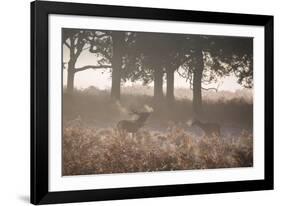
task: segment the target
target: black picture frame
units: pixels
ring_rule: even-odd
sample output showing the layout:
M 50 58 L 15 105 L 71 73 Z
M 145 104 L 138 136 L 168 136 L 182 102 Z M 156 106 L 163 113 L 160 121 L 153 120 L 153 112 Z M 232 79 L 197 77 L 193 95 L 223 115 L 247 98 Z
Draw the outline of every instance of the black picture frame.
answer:
M 36 1 L 31 3 L 31 169 L 31 203 L 36 204 L 65 203 L 71 202 L 92 201 L 123 199 L 155 197 L 202 194 L 234 192 L 260 190 L 268 190 L 273 189 L 273 125 L 273 16 L 241 14 L 178 10 L 147 8 L 143 8 L 72 3 Z M 264 170 L 265 178 L 262 180 L 238 181 L 210 183 L 190 184 L 155 186 L 125 188 L 103 189 L 51 192 L 48 189 L 48 133 L 49 117 L 48 102 L 49 98 L 48 93 L 49 84 L 48 77 L 48 14 L 75 15 L 109 17 L 178 21 L 248 25 L 264 26 L 265 30 L 265 65 L 264 63 L 265 74 L 264 78 L 265 84 L 265 142 L 264 153 L 265 165 Z

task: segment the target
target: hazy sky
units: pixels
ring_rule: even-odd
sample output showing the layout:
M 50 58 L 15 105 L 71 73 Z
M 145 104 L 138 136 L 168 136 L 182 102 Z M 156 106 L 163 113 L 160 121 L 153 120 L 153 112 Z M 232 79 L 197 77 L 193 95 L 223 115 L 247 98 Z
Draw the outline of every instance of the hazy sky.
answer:
M 105 69 L 101 69 L 95 70 L 90 69 L 80 72 L 76 73 L 75 77 L 74 86 L 79 89 L 83 89 L 90 86 L 94 86 L 101 89 L 106 89 L 111 87 L 111 79 L 109 69 L 103 70 Z M 223 90 L 234 91 L 238 89 L 242 89 L 243 87 L 237 83 L 237 79 L 233 76 L 226 77 L 220 80 L 221 81 L 220 85 L 219 90 Z M 76 67 L 81 67 L 87 65 L 97 65 L 95 55 L 88 52 L 82 52 L 76 63 Z M 175 76 L 175 88 L 189 88 L 189 85 L 184 78 L 180 77 L 176 71 Z M 68 62 L 69 58 L 69 52 L 68 48 L 64 46 L 63 49 L 63 62 Z M 67 80 L 67 71 L 68 70 L 64 69 L 63 76 L 63 84 L 65 87 Z M 134 83 L 130 82 L 126 82 L 123 86 L 136 85 L 141 85 L 141 82 L 136 82 Z M 205 86 L 208 87 L 216 87 L 216 84 Z M 163 86 L 165 87 L 165 81 Z M 153 84 L 151 82 L 151 87 Z

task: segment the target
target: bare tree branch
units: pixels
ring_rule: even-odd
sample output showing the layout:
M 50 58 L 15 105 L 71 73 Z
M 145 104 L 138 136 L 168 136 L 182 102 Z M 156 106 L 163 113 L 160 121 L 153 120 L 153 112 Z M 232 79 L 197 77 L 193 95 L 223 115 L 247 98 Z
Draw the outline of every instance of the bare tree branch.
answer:
M 88 65 L 83 67 L 77 68 L 75 68 L 75 72 L 78 72 L 83 71 L 89 69 L 99 69 L 112 68 L 112 65 L 99 65 L 95 66 L 91 65 Z
M 81 53 L 85 44 L 85 42 L 82 42 L 78 44 L 76 48 L 76 52 L 74 56 L 75 59 L 77 59 Z
M 87 47 L 82 49 L 83 51 L 91 48 L 91 46 Z
M 66 40 L 63 42 L 70 50 L 70 45 L 68 44 Z
M 212 88 L 214 87 L 208 88 L 201 87 L 201 89 L 206 91 L 213 90 L 216 92 L 218 92 L 218 88 Z
M 99 53 L 109 60 L 110 62 L 112 59 L 112 57 L 105 51 L 104 51 L 99 48 L 95 48 L 95 50 L 92 46 L 90 49 L 91 54 L 92 53 Z
M 218 91 L 220 84 L 219 85 L 218 83 L 217 88 L 212 87 L 208 88 L 205 88 L 201 86 L 201 89 L 206 91 L 213 90 L 216 92 L 218 92 Z M 192 84 L 190 80 L 190 89 L 193 90 Z

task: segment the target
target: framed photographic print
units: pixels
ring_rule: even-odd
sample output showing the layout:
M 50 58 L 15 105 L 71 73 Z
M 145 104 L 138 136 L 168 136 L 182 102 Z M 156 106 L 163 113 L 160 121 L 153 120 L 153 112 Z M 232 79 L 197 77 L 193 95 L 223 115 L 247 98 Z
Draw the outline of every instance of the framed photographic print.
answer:
M 218 193 L 273 189 L 273 16 L 192 11 L 54 2 L 35 1 L 31 3 L 31 203 L 36 204 L 59 203 L 184 195 Z

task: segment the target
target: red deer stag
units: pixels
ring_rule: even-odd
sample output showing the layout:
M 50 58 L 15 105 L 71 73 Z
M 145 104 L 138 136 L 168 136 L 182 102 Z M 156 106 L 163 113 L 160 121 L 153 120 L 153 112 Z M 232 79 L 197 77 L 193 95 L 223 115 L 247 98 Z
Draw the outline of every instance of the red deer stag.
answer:
M 194 122 L 193 120 L 192 126 L 196 126 L 202 129 L 207 137 L 215 137 L 213 136 L 220 137 L 221 135 L 221 129 L 219 124 L 215 123 L 210 123 L 208 122 L 204 123 L 197 120 L 195 120 Z
M 117 128 L 120 135 L 124 135 L 126 133 L 132 133 L 134 137 L 134 135 L 139 129 L 144 126 L 144 124 L 148 118 L 151 114 L 152 113 L 152 109 L 147 109 L 149 107 L 145 107 L 146 109 L 148 111 L 142 112 L 138 112 L 133 110 L 132 113 L 133 114 L 137 116 L 138 117 L 134 120 L 122 120 L 117 123 Z

